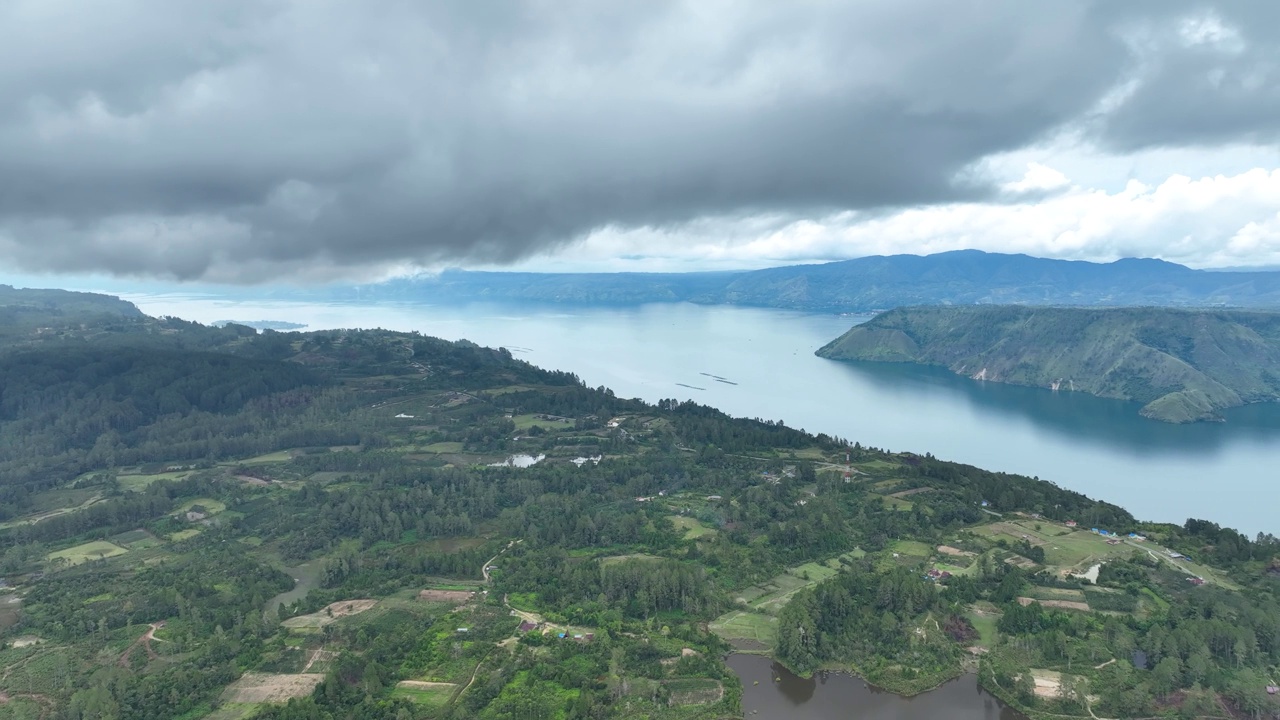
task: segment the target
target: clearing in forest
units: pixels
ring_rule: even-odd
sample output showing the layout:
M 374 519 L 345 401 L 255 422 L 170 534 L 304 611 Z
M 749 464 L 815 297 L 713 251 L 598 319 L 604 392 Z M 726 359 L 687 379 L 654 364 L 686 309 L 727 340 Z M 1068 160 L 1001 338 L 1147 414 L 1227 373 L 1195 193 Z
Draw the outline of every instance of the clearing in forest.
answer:
M 423 589 L 418 594 L 418 599 L 423 601 L 456 604 L 462 604 L 472 599 L 475 595 L 475 591 L 455 590 Z
M 1068 609 L 1086 611 L 1090 610 L 1089 605 L 1085 602 L 1081 602 L 1062 600 L 1046 600 L 1027 597 L 1018 597 L 1017 600 L 1021 605 L 1026 606 L 1036 602 L 1042 606 L 1049 608 Z
M 1057 699 L 1061 697 L 1061 688 L 1064 675 L 1060 672 L 1043 669 L 1031 669 L 1035 687 L 1034 692 L 1037 697 L 1052 699 Z M 1081 679 L 1077 676 L 1070 676 L 1078 681 Z
M 663 558 L 646 553 L 631 553 L 628 554 L 603 557 L 599 559 L 600 564 L 603 566 L 624 562 L 629 560 L 652 561 L 658 561 Z
M 129 551 L 108 541 L 93 541 L 48 554 L 48 560 L 65 559 L 70 565 L 77 565 L 85 562 L 124 554 Z
M 318 612 L 286 619 L 281 624 L 291 629 L 310 629 L 323 627 L 345 617 L 355 615 L 366 611 L 374 607 L 379 601 L 368 599 L 357 599 L 334 602 Z
M 253 704 L 264 703 L 282 703 L 296 697 L 308 696 L 325 677 L 321 673 L 274 674 L 247 672 L 238 680 L 227 688 L 224 694 L 224 700 L 229 703 Z
M 225 503 L 211 498 L 198 498 L 184 502 L 178 509 L 178 512 L 186 512 L 191 510 L 198 505 L 203 511 L 206 515 L 213 515 L 225 511 L 226 507 Z
M 777 634 L 776 628 L 777 618 L 756 612 L 737 610 L 727 613 L 714 621 L 709 626 L 712 632 L 731 643 L 739 652 L 771 652 L 775 646 Z
M 456 683 L 433 682 L 406 680 L 398 682 L 392 693 L 392 697 L 404 698 L 416 704 L 432 707 L 440 707 L 448 703 L 458 687 Z
M 683 533 L 683 539 L 694 539 L 717 532 L 712 528 L 707 527 L 698 520 L 692 517 L 675 515 L 668 516 L 677 531 Z
M 669 704 L 676 706 L 710 704 L 718 702 L 723 698 L 724 692 L 723 685 L 717 680 L 706 678 L 682 678 L 664 681 L 664 685 L 669 692 Z

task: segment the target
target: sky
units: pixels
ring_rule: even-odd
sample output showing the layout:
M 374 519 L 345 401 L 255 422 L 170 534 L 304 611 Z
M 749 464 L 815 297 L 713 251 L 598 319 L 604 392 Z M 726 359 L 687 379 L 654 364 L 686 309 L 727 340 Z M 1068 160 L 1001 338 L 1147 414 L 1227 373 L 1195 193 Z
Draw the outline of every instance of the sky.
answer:
M 365 281 L 450 267 L 581 271 L 738 269 L 896 253 L 928 253 L 965 248 L 1099 261 L 1145 255 L 1205 268 L 1280 265 L 1280 3 L 1251 0 L 862 0 L 858 2 L 521 0 L 506 2 L 378 0 L 111 0 L 10 0 L 0 4 L 0 275 L 45 278 L 99 276 L 167 282 L 257 284 Z

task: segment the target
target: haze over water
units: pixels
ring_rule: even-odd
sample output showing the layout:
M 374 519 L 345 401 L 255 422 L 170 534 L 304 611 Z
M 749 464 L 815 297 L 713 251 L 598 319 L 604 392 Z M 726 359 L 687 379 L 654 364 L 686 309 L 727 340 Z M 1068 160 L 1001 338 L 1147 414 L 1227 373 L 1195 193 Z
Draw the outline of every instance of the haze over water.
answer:
M 1188 517 L 1204 518 L 1251 534 L 1262 531 L 1280 534 L 1280 522 L 1260 494 L 1268 491 L 1272 469 L 1280 466 L 1280 405 L 1258 405 L 1227 412 L 1228 422 L 1177 426 L 1140 418 L 1137 405 L 1076 394 L 971 381 L 943 369 L 891 364 L 851 364 L 817 358 L 812 352 L 864 318 L 733 307 L 665 304 L 628 308 L 480 304 L 441 306 L 384 303 L 374 306 L 255 301 L 234 302 L 209 298 L 172 296 L 125 296 L 150 315 L 171 315 L 207 323 L 220 320 L 282 320 L 307 324 L 307 330 L 349 327 L 379 327 L 510 348 L 515 355 L 542 367 L 572 371 L 590 386 L 606 385 L 623 397 L 692 399 L 736 415 L 765 418 L 891 450 L 925 453 L 990 469 L 1036 476 L 1124 507 L 1140 518 L 1181 523 Z

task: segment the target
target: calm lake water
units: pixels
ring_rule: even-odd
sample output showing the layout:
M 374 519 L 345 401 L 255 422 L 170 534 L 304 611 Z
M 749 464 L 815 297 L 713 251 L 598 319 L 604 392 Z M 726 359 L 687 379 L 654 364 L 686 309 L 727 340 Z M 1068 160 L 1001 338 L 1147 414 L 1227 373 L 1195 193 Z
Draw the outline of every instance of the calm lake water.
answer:
M 911 698 L 904 698 L 868 685 L 860 678 L 840 673 L 818 674 L 809 679 L 800 678 L 770 659 L 762 656 L 736 654 L 729 657 L 727 663 L 743 682 L 742 706 L 746 720 L 833 720 L 839 718 L 856 718 L 863 720 L 1026 720 L 1026 716 L 1004 705 L 996 698 L 979 687 L 975 675 L 965 675 L 930 692 Z
M 669 304 L 622 308 L 474 304 L 462 306 L 387 304 L 368 306 L 253 301 L 233 302 L 211 297 L 169 296 L 127 296 L 150 315 L 172 315 L 203 322 L 223 320 L 282 320 L 308 324 L 308 328 L 381 327 L 510 348 L 517 356 L 543 367 L 573 371 L 591 386 L 606 385 L 623 397 L 692 399 L 736 415 L 784 421 L 790 425 L 896 451 L 930 452 L 941 458 L 1038 477 L 1123 506 L 1141 518 L 1182 523 L 1187 517 L 1205 518 L 1246 531 L 1280 533 L 1280 522 L 1269 498 L 1280 461 L 1280 404 L 1258 405 L 1227 412 L 1228 422 L 1177 426 L 1140 418 L 1137 405 L 1074 394 L 972 381 L 942 369 L 890 364 L 843 363 L 814 357 L 813 351 L 864 319 L 773 310 Z

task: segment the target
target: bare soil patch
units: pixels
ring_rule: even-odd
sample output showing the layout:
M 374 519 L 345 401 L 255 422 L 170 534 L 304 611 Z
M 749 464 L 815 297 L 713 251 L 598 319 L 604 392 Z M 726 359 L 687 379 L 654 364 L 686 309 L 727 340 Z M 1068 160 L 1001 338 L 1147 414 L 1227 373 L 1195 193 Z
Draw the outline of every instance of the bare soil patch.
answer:
M 1016 598 L 1020 604 L 1024 606 L 1028 605 L 1034 602 L 1040 603 L 1043 607 L 1089 611 L 1090 609 L 1087 603 L 1083 602 L 1060 600 L 1041 600 L 1025 597 Z
M 941 545 L 936 548 L 939 552 L 945 555 L 960 557 L 975 557 L 974 553 L 962 550 L 961 549 L 946 545 Z
M 318 628 L 332 623 L 342 618 L 364 612 L 374 607 L 378 601 L 369 599 L 357 599 L 334 602 L 318 612 L 287 619 L 281 624 L 290 628 Z
M 271 674 L 250 672 L 245 674 L 227 689 L 224 699 L 228 702 L 247 703 L 275 703 L 284 702 L 295 697 L 303 697 L 310 694 L 325 676 L 319 673 L 285 674 Z
M 473 598 L 475 594 L 473 591 L 443 590 L 424 589 L 418 593 L 418 600 L 434 602 L 461 604 L 467 602 Z
M 408 680 L 404 680 L 397 683 L 397 687 L 401 687 L 425 690 L 438 689 L 445 689 L 452 690 L 457 687 L 457 683 L 435 682 Z

